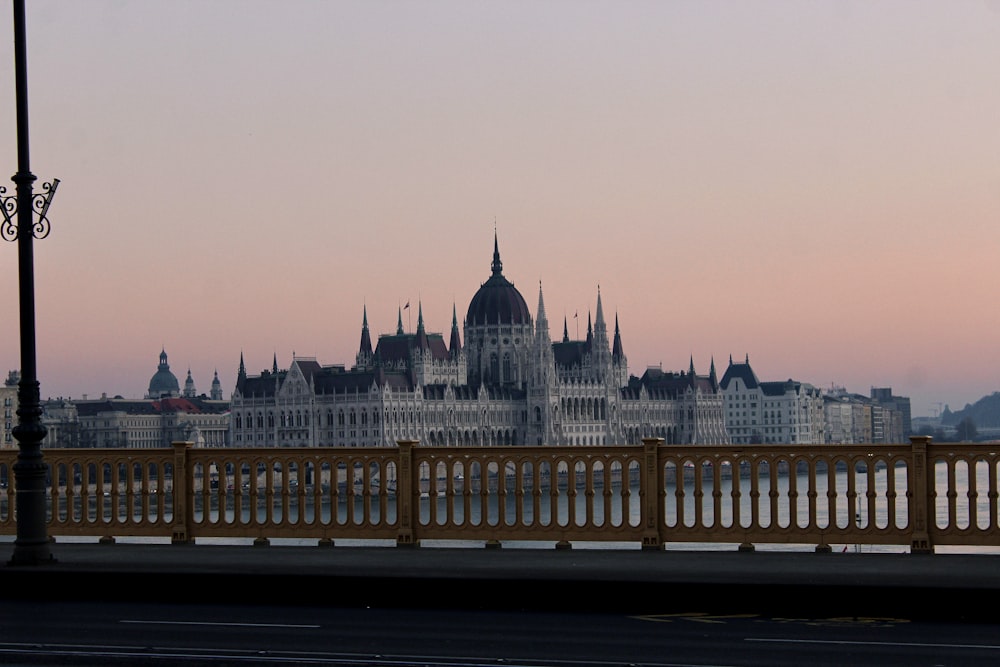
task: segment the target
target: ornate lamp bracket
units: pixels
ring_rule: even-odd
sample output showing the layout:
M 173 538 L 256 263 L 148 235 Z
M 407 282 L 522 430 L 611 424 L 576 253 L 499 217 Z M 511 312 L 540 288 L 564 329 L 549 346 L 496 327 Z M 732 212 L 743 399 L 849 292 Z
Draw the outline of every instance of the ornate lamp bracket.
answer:
M 60 181 L 55 178 L 49 183 L 44 183 L 42 187 L 43 192 L 31 195 L 31 207 L 36 216 L 32 224 L 31 232 L 34 238 L 43 239 L 49 234 L 50 226 L 47 216 L 47 212 Z M 7 187 L 0 187 L 0 209 L 3 215 L 3 220 L 0 224 L 0 237 L 7 241 L 14 241 L 18 238 L 19 230 L 15 220 L 18 204 L 16 195 L 7 195 Z

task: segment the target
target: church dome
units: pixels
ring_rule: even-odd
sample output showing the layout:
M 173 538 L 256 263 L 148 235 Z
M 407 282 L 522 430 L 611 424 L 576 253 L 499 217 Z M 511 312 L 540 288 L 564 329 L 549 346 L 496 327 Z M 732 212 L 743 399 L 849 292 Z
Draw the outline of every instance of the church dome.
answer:
M 497 242 L 495 238 L 491 277 L 480 287 L 470 302 L 466 320 L 466 325 L 505 324 L 531 324 L 530 312 L 524 298 L 514 285 L 503 276 Z
M 178 380 L 174 374 L 170 371 L 165 351 L 161 351 L 159 365 L 157 370 L 150 380 L 148 392 L 148 398 L 156 399 L 166 396 L 171 397 L 175 397 L 179 396 L 180 388 Z

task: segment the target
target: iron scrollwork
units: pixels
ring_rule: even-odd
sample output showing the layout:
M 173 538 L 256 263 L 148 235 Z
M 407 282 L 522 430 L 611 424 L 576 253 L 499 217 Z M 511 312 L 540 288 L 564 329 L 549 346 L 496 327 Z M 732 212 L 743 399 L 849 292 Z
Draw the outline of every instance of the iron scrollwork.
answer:
M 51 183 L 45 183 L 41 186 L 43 191 L 32 195 L 31 206 L 36 216 L 33 221 L 31 231 L 34 238 L 43 239 L 49 234 L 50 226 L 47 216 L 47 212 L 60 180 L 54 178 Z M 7 241 L 17 240 L 19 231 L 15 219 L 18 207 L 17 195 L 7 195 L 6 187 L 0 187 L 0 209 L 3 215 L 3 220 L 0 224 L 0 237 Z

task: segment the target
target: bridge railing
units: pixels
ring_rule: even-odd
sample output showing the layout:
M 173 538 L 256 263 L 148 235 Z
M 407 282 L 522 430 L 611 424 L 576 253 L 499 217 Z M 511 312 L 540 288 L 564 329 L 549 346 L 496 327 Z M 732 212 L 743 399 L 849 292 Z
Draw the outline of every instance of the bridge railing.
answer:
M 322 546 L 337 540 L 389 540 L 400 546 L 418 545 L 423 540 L 481 541 L 492 547 L 507 541 L 553 542 L 558 549 L 579 542 L 627 542 L 658 550 L 670 543 L 732 543 L 747 551 L 764 544 L 803 544 L 824 552 L 840 545 L 898 545 L 916 553 L 930 553 L 939 545 L 1000 547 L 998 488 L 1000 445 L 932 443 L 929 437 L 912 437 L 908 443 L 892 445 L 665 445 L 662 439 L 645 439 L 641 445 L 558 447 L 538 446 L 434 447 L 401 440 L 396 448 L 195 448 L 183 441 L 161 449 L 46 449 L 43 453 L 48 472 L 48 533 L 53 537 L 94 537 L 108 542 L 120 537 L 168 538 L 175 543 L 191 543 L 201 538 L 251 538 L 260 545 L 279 538 L 314 539 Z M 17 449 L 0 451 L 0 534 L 16 534 L 14 476 Z

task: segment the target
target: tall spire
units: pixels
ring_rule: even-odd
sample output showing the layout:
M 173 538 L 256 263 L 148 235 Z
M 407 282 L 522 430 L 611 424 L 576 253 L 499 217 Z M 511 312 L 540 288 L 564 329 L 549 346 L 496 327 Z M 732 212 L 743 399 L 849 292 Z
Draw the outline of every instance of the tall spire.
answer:
M 418 300 L 418 323 L 416 335 L 416 346 L 421 349 L 429 349 L 429 344 L 425 330 L 424 325 L 422 311 L 422 302 Z
M 615 331 L 614 336 L 612 356 L 614 360 L 621 360 L 625 357 L 619 328 L 618 316 L 616 312 L 615 319 Z
M 562 342 L 569 342 L 568 328 L 568 324 L 566 316 L 564 316 L 564 330 Z
M 453 301 L 453 317 L 451 335 L 449 346 L 449 352 L 453 358 L 461 352 L 461 342 L 457 320 L 457 311 L 456 306 Z
M 397 335 L 403 335 L 405 332 L 403 326 L 401 314 L 402 309 L 400 308 L 398 311 Z
M 600 289 L 598 284 L 597 293 L 596 320 L 594 328 L 601 329 L 606 328 L 603 311 Z
M 539 281 L 539 294 L 536 321 L 537 327 L 541 328 L 548 329 L 547 317 L 545 311 L 541 281 Z
M 243 352 L 241 350 L 240 358 L 237 381 L 237 388 L 242 389 L 243 384 L 246 379 L 246 372 L 245 368 Z
M 278 374 L 278 363 L 276 357 L 276 352 L 275 352 L 273 360 L 273 364 L 272 369 L 274 374 Z
M 365 304 L 363 311 L 363 321 L 360 344 L 359 350 L 359 354 L 368 356 L 369 358 L 372 354 L 372 347 L 369 328 L 367 320 L 367 309 Z
M 492 271 L 493 275 L 500 275 L 502 272 L 502 265 L 498 248 L 498 242 L 496 230 L 495 231 L 494 246 L 494 250 L 492 264 Z

